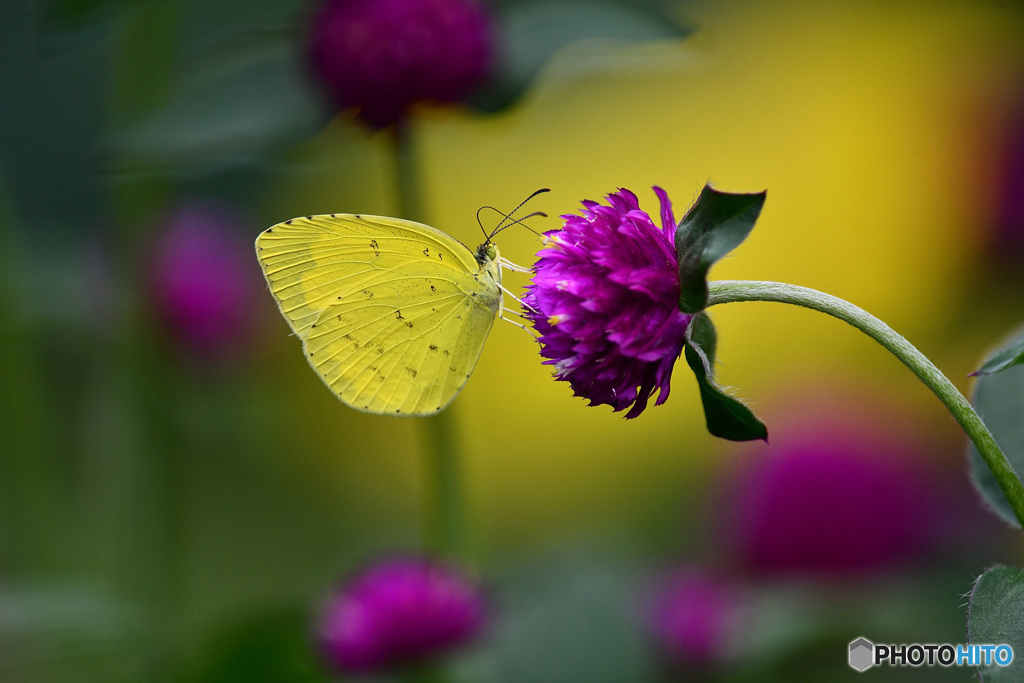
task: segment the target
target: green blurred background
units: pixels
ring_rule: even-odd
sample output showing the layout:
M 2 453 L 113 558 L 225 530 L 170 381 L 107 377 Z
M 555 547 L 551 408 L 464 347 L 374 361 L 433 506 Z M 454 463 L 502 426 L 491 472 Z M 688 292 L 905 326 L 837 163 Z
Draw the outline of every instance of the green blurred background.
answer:
M 375 556 L 420 548 L 424 438 L 420 422 L 363 415 L 340 405 L 309 369 L 263 284 L 249 245 L 261 229 L 296 215 L 331 212 L 397 213 L 390 141 L 325 112 L 302 61 L 308 5 L 297 0 L 255 0 L 242 7 L 196 0 L 6 0 L 0 7 L 0 492 L 0 679 L 15 681 L 216 680 L 323 680 L 306 638 L 318 599 L 345 572 Z M 769 191 L 765 210 L 749 240 L 711 273 L 715 279 L 772 279 L 813 287 L 848 299 L 886 320 L 934 360 L 964 392 L 983 353 L 1023 318 L 1020 268 L 993 256 L 994 193 L 1006 133 L 1024 114 L 1024 7 L 1014 2 L 735 2 L 687 2 L 675 8 L 694 32 L 674 42 L 585 41 L 560 50 L 517 104 L 493 116 L 455 109 L 418 112 L 413 125 L 429 222 L 472 246 L 481 240 L 473 215 L 484 204 L 508 210 L 538 187 L 553 188 L 530 206 L 551 215 L 532 226 L 549 230 L 584 200 L 627 186 L 655 216 L 654 183 L 667 189 L 680 216 L 707 180 L 727 191 Z M 964 642 L 962 598 L 974 576 L 996 560 L 1022 560 L 995 520 L 981 513 L 966 482 L 962 435 L 934 396 L 882 349 L 836 320 L 767 303 L 713 309 L 720 336 L 720 383 L 736 386 L 770 427 L 772 445 L 720 443 L 706 434 L 695 383 L 678 367 L 670 402 L 631 421 L 577 399 L 540 364 L 536 345 L 520 329 L 498 322 L 472 378 L 452 407 L 463 445 L 475 552 L 503 613 L 491 637 L 456 668 L 466 680 L 644 680 L 658 670 L 626 604 L 651 571 L 678 563 L 728 564 L 718 523 L 736 501 L 716 495 L 743 466 L 809 426 L 811 408 L 844 413 L 862 430 L 913 439 L 928 459 L 936 490 L 963 523 L 946 527 L 943 550 L 907 567 L 856 581 L 754 581 L 759 605 L 745 656 L 714 675 L 785 680 L 835 680 L 847 675 L 845 643 L 860 635 L 891 642 Z M 194 202 L 215 202 L 234 214 L 252 296 L 229 349 L 199 354 L 169 332 L 153 293 L 152 274 L 171 215 Z M 499 240 L 503 255 L 527 266 L 540 246 L 535 235 L 513 228 Z M 900 675 L 965 680 L 970 672 L 924 670 Z

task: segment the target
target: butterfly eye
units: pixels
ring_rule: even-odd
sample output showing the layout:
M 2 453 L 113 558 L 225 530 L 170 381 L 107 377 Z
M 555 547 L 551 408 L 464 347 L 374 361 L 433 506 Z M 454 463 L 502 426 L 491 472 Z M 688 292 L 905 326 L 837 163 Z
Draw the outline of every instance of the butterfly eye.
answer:
M 497 256 L 497 250 L 494 245 L 488 244 L 486 248 L 486 255 L 489 260 L 495 260 Z

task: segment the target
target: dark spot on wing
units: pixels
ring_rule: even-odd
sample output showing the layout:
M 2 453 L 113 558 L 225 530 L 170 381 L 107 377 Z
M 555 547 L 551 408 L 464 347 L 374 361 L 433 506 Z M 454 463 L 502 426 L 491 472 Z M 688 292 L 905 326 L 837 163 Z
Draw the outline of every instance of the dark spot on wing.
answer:
M 374 293 L 373 292 L 369 290 L 364 289 L 363 288 L 362 293 L 367 299 L 370 299 L 374 297 Z
M 438 350 L 438 346 L 433 344 L 432 344 L 427 348 L 432 351 L 436 351 Z
M 429 257 L 429 247 L 425 247 L 422 252 L 424 255 Z
M 411 367 L 407 367 L 406 369 L 409 373 L 414 379 L 417 375 L 417 370 Z
M 436 288 L 434 285 L 430 285 L 430 288 L 431 292 L 436 292 Z
M 308 215 L 305 217 L 309 220 L 312 220 L 313 218 L 313 216 L 312 215 Z

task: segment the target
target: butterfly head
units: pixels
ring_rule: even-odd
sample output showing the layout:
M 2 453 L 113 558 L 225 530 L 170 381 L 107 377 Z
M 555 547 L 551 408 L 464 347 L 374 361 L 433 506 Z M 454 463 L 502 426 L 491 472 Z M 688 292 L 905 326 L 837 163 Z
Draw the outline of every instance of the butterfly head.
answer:
M 489 263 L 497 262 L 499 256 L 499 252 L 496 245 L 488 240 L 477 247 L 475 257 L 477 261 L 481 266 L 486 268 Z

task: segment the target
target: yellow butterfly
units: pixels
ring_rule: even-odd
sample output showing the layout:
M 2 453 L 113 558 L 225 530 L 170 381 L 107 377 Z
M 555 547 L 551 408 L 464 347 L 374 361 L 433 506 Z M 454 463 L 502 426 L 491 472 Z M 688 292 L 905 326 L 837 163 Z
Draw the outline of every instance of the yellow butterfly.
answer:
M 407 416 L 431 415 L 444 409 L 461 390 L 477 363 L 492 325 L 502 310 L 501 266 L 510 267 L 490 241 L 497 229 L 473 252 L 459 241 L 430 226 L 396 218 L 355 214 L 328 214 L 289 219 L 266 230 L 256 240 L 257 255 L 272 294 L 287 322 L 302 341 L 306 359 L 326 385 L 347 405 L 363 412 Z

